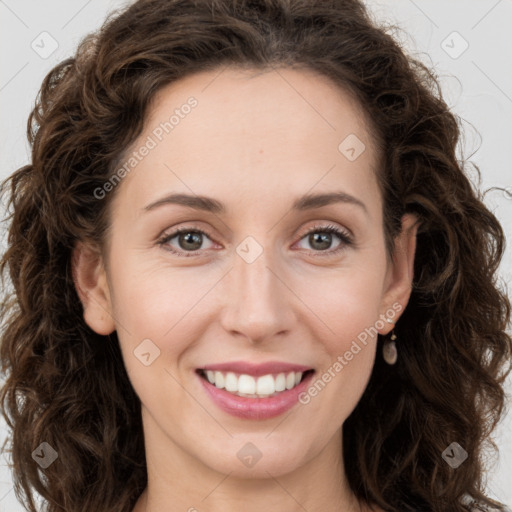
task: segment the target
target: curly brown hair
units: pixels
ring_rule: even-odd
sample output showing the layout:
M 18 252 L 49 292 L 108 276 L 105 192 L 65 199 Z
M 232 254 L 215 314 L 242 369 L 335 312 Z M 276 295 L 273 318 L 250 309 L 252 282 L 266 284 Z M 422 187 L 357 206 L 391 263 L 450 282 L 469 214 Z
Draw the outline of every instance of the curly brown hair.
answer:
M 3 322 L 0 355 L 6 381 L 0 393 L 1 410 L 12 433 L 10 447 L 16 495 L 29 511 L 36 512 L 33 490 L 43 497 L 47 511 L 129 512 L 148 482 L 139 401 L 126 372 L 115 332 L 107 340 L 87 327 L 72 276 L 71 254 L 77 240 L 89 241 L 104 250 L 113 192 L 98 200 L 93 192 L 112 176 L 124 151 L 142 131 L 149 104 L 161 87 L 197 71 L 220 69 L 224 65 L 265 70 L 278 66 L 312 69 L 357 96 L 368 117 L 380 153 L 379 184 L 383 199 L 384 231 L 389 255 L 404 212 L 415 212 L 422 221 L 417 237 L 413 287 L 409 303 L 395 328 L 400 340 L 400 360 L 391 368 L 378 358 L 363 396 L 343 427 L 343 456 L 350 487 L 359 499 L 389 511 L 457 512 L 467 510 L 461 498 L 466 494 L 485 505 L 502 506 L 484 495 L 484 445 L 496 447 L 490 436 L 505 410 L 504 380 L 510 372 L 512 337 L 507 333 L 511 302 L 497 284 L 497 270 L 504 252 L 505 236 L 497 218 L 484 206 L 482 194 L 465 174 L 465 162 L 456 158 L 459 123 L 444 101 L 435 74 L 416 59 L 406 56 L 386 27 L 375 24 L 359 0 L 142 0 L 111 14 L 99 31 L 82 39 L 75 56 L 59 63 L 46 75 L 26 129 L 32 149 L 31 163 L 20 168 L 2 183 L 2 195 L 8 191 L 8 245 L 0 263 L 3 283 L 7 273 L 12 285 L 2 301 L 0 318 Z M 41 471 L 31 454 L 44 440 L 58 452 L 58 461 Z M 456 471 L 443 461 L 442 452 L 457 440 L 470 456 Z

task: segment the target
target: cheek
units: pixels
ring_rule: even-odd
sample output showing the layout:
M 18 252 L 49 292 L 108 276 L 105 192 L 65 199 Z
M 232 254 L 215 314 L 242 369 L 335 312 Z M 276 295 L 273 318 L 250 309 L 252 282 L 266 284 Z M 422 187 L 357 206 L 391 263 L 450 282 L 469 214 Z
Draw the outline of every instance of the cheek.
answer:
M 310 408 L 311 418 L 324 417 L 326 409 L 330 411 L 331 428 L 344 422 L 356 406 L 362 395 L 370 377 L 374 363 L 380 307 L 380 296 L 383 268 L 376 264 L 361 264 L 353 267 L 337 270 L 327 277 L 315 282 L 315 287 L 303 288 L 301 292 L 309 308 L 317 314 L 319 321 L 314 322 L 320 326 L 314 337 L 317 341 L 318 347 L 325 355 L 325 362 L 321 367 L 303 398 Z
M 218 280 L 218 276 L 200 272 L 191 268 L 171 268 L 160 262 L 149 265 L 144 261 L 131 261 L 126 258 L 122 265 L 117 266 L 112 272 L 112 285 L 115 291 L 113 306 L 115 319 L 125 366 L 135 389 L 142 397 L 152 396 L 160 386 L 159 379 L 169 380 L 170 384 L 175 382 L 165 371 L 174 371 L 195 340 L 200 339 L 201 331 L 210 312 L 211 302 L 208 301 L 208 293 Z M 145 366 L 145 361 L 151 364 Z
M 151 264 L 135 258 L 131 261 L 127 260 L 112 271 L 112 284 L 115 291 L 113 306 L 116 319 L 125 324 L 128 331 L 157 338 L 161 338 L 188 314 L 212 286 L 204 274 L 191 268 L 173 268 L 166 266 L 165 261 L 158 261 Z
M 382 277 L 380 269 L 375 266 L 373 270 L 352 267 L 334 271 L 318 279 L 306 281 L 299 290 L 298 294 L 306 305 L 316 316 L 321 330 L 318 334 L 318 339 L 322 339 L 326 350 L 332 357 L 339 355 L 350 349 L 351 341 L 358 338 L 360 334 L 375 326 L 380 314 Z M 367 339 L 371 341 L 372 329 Z
M 326 354 L 325 363 L 319 368 L 310 385 L 301 398 L 301 402 L 309 409 L 308 417 L 314 429 L 326 429 L 332 433 L 342 424 L 355 408 L 366 388 L 374 366 L 377 337 L 375 326 L 375 315 L 370 314 L 371 308 L 355 306 L 353 301 L 340 299 L 336 308 L 324 311 L 325 316 L 335 334 L 323 335 L 321 348 Z M 345 304 L 346 308 L 341 307 Z
M 197 304 L 206 291 L 192 285 L 185 274 L 174 271 L 162 272 L 161 266 L 158 272 L 142 264 L 132 265 L 126 260 L 122 266 L 118 266 L 112 274 L 112 284 L 115 290 L 114 311 L 120 345 L 125 367 L 133 387 L 143 403 L 152 410 L 158 410 L 166 396 L 180 396 L 180 388 L 176 383 L 177 374 L 175 368 L 177 362 L 189 346 L 194 333 L 190 333 L 190 322 L 195 323 Z

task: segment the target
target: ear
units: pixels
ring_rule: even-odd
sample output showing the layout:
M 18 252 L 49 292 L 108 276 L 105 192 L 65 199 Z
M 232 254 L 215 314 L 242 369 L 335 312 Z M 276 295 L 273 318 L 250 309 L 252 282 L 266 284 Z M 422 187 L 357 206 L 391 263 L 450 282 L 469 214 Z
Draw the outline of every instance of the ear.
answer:
M 414 260 L 416 248 L 416 237 L 418 228 L 421 223 L 416 215 L 411 213 L 406 213 L 402 218 L 402 228 L 400 233 L 395 239 L 395 246 L 391 263 L 389 263 L 383 292 L 382 305 L 382 316 L 386 316 L 384 312 L 390 310 L 399 312 L 404 310 L 409 300 L 412 289 L 412 285 L 414 269 Z M 385 326 L 382 330 L 382 334 L 387 334 L 395 326 L 385 321 Z M 392 322 L 396 323 L 400 315 L 395 315 Z
M 72 258 L 72 271 L 74 284 L 84 309 L 84 319 L 88 326 L 97 333 L 103 335 L 111 334 L 115 329 L 115 325 L 112 313 L 112 307 L 110 293 L 102 257 L 100 251 L 83 242 L 78 241 L 73 249 Z

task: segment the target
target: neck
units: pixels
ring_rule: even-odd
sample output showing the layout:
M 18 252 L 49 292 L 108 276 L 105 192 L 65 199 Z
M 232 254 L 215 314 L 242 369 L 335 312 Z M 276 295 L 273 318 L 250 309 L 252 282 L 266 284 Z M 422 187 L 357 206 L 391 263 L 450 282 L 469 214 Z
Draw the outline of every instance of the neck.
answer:
M 145 425 L 146 460 L 148 471 L 148 485 L 139 498 L 132 512 L 240 512 L 259 512 L 263 510 L 282 510 L 288 512 L 303 512 L 307 510 L 321 510 L 325 512 L 361 512 L 365 510 L 350 489 L 345 475 L 342 457 L 342 430 L 338 430 L 321 452 L 303 464 L 287 472 L 276 466 L 272 467 L 260 465 L 258 476 L 238 475 L 236 466 L 233 471 L 221 472 L 204 463 L 174 443 L 154 423 Z M 233 450 L 239 449 L 238 443 L 233 442 Z M 263 456 L 255 467 L 265 460 Z

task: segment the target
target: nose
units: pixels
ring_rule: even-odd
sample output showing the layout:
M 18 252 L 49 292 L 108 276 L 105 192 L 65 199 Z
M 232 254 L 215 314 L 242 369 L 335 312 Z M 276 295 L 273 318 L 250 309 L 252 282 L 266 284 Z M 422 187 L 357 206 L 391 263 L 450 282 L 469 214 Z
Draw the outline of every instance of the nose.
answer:
M 224 280 L 222 292 L 225 298 L 221 321 L 223 328 L 231 335 L 246 339 L 253 343 L 260 343 L 273 339 L 278 335 L 282 335 L 289 331 L 295 318 L 293 307 L 293 293 L 287 285 L 286 280 L 270 256 L 270 250 L 264 250 L 255 260 L 250 263 L 238 254 L 234 254 L 234 265 Z

